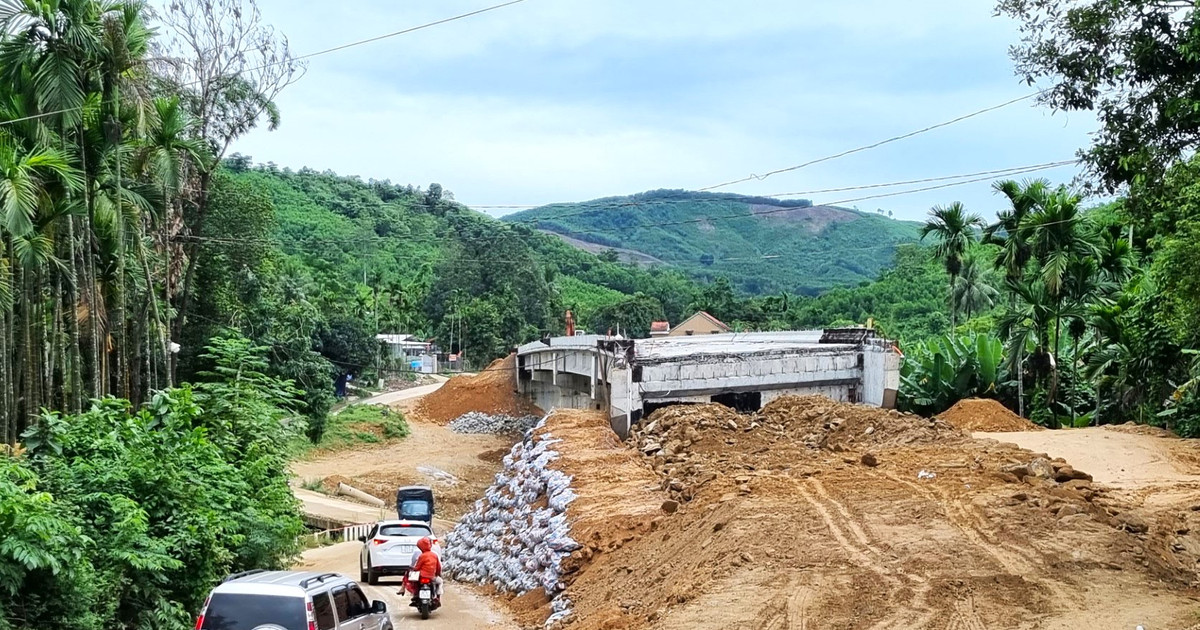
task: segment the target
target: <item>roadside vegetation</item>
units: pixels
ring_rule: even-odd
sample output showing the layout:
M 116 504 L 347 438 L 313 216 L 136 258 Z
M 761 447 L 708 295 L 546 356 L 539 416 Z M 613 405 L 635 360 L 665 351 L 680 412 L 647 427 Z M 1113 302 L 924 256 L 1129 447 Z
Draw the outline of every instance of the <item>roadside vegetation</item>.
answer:
M 339 412 L 329 415 L 321 440 L 315 443 L 306 439 L 297 440 L 296 452 L 298 456 L 304 456 L 334 452 L 364 445 L 380 444 L 405 438 L 410 434 L 410 429 L 403 414 L 392 410 L 383 405 L 351 404 Z
M 189 627 L 212 584 L 232 572 L 253 568 L 286 568 L 299 549 L 298 539 L 304 528 L 287 482 L 287 444 L 305 431 L 293 385 L 265 374 L 264 350 L 237 336 L 220 339 L 205 354 L 211 368 L 197 384 L 159 391 L 141 408 L 114 397 L 95 400 L 80 414 L 45 412 L 23 436 L 23 453 L 0 461 L 0 628 L 145 629 L 175 630 Z

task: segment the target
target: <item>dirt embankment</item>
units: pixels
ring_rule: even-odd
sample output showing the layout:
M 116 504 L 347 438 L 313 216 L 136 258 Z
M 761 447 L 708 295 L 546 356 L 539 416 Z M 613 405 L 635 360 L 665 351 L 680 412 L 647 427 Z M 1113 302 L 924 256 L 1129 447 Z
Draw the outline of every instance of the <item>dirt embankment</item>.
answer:
M 837 403 L 818 397 L 787 397 L 774 402 L 757 415 L 740 415 L 716 404 L 668 408 L 654 413 L 629 441 L 641 454 L 629 456 L 596 426 L 594 437 L 567 439 L 561 465 L 579 479 L 571 533 L 587 547 L 575 554 L 566 592 L 576 613 L 571 629 L 666 628 L 929 628 L 1044 627 L 1090 629 L 1102 618 L 1106 627 L 1185 628 L 1194 622 L 1200 528 L 1200 491 L 1159 510 L 1135 504 L 1062 461 L 991 440 L 974 440 L 945 421 Z M 664 493 L 680 503 L 663 509 Z
M 1045 430 L 1044 428 L 1014 413 L 995 400 L 974 398 L 960 401 L 937 417 L 964 431 L 973 432 L 1016 432 Z
M 475 411 L 494 415 L 503 414 L 518 417 L 532 415 L 542 416 L 543 412 L 517 395 L 515 389 L 516 355 L 512 354 L 505 358 L 496 360 L 476 375 L 463 375 L 454 377 L 436 391 L 423 397 L 414 410 L 416 415 L 423 420 L 444 425 L 449 423 L 465 413 Z

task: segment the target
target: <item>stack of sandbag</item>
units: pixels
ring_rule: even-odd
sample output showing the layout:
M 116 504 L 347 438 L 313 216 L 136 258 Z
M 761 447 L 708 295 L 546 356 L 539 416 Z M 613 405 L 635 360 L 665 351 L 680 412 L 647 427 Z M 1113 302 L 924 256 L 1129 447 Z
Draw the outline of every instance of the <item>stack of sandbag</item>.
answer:
M 571 538 L 565 509 L 577 496 L 571 491 L 571 477 L 548 466 L 560 456 L 552 447 L 561 441 L 547 432 L 536 433 L 545 423 L 544 417 L 503 459 L 503 467 L 483 496 L 447 536 L 444 560 L 448 575 L 457 580 L 495 586 L 498 590 L 520 594 L 541 587 L 554 602 L 552 621 L 557 621 L 570 615 L 569 600 L 559 595 L 566 586 L 560 581 L 562 561 L 581 546 Z

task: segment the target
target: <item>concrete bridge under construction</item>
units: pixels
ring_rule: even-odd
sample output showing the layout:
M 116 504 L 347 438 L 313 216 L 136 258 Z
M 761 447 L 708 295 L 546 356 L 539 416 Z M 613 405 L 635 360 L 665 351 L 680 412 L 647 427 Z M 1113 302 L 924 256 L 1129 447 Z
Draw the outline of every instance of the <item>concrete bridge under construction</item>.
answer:
M 893 345 L 868 328 L 820 330 L 758 333 L 733 333 L 631 340 L 595 335 L 550 338 L 521 346 L 517 353 L 516 387 L 519 393 L 547 411 L 556 408 L 597 409 L 607 411 L 614 430 L 623 437 L 644 416 L 659 407 L 672 404 L 718 402 L 742 411 L 756 410 L 779 396 L 794 394 L 821 394 L 835 400 L 893 408 L 899 385 L 900 355 Z

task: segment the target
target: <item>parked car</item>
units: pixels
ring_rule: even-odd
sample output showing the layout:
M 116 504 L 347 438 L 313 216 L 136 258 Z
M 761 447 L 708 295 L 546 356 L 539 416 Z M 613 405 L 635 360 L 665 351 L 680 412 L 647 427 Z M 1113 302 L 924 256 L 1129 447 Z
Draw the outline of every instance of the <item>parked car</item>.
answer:
M 433 535 L 430 525 L 424 521 L 414 520 L 388 520 L 379 522 L 373 527 L 368 535 L 360 538 L 363 544 L 360 556 L 360 581 L 373 585 L 377 583 L 381 575 L 403 575 L 410 567 L 412 555 L 417 548 L 417 541 L 424 537 Z
M 431 526 L 434 514 L 434 497 L 432 488 L 425 486 L 406 486 L 398 489 L 396 500 L 398 518 L 404 520 L 423 521 Z
M 386 604 L 378 600 L 370 603 L 358 585 L 351 579 L 336 573 L 275 571 L 256 570 L 230 575 L 210 593 L 196 623 L 196 630 L 253 630 L 262 626 L 276 625 L 289 630 L 393 630 Z

